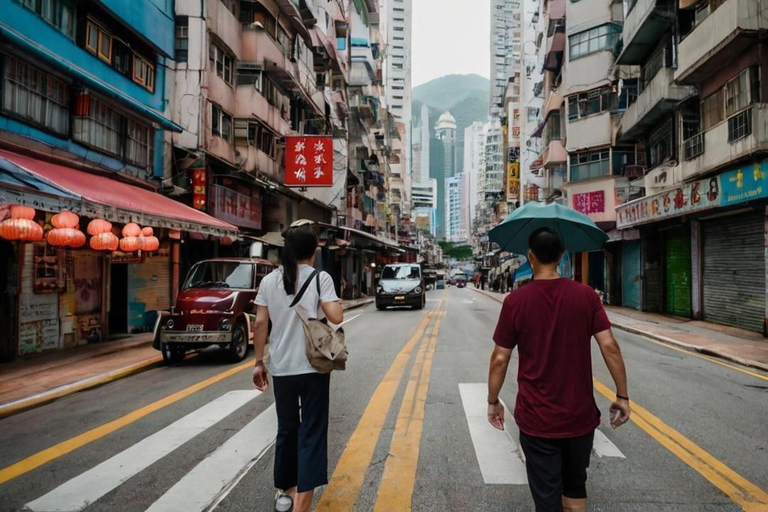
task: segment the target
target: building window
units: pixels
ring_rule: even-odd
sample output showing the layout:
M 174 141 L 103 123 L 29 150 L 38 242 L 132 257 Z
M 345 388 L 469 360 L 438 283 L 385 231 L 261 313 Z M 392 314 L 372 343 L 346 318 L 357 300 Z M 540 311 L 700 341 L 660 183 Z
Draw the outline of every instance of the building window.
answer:
M 237 17 L 239 16 L 239 5 L 240 1 L 238 0 L 220 0 L 225 6 L 229 11 Z
M 112 35 L 104 29 L 93 22 L 90 19 L 87 23 L 86 44 L 86 49 L 104 61 L 110 64 L 112 63 Z
M 701 105 L 703 124 L 703 129 L 706 131 L 723 121 L 725 117 L 724 110 L 724 91 L 721 89 L 707 97 L 703 100 Z
M 141 168 L 147 168 L 151 167 L 152 151 L 152 138 L 153 132 L 150 127 L 146 125 L 129 118 L 127 123 L 126 153 L 125 157 L 127 161 Z
M 69 88 L 64 82 L 24 62 L 12 57 L 7 57 L 4 70 L 3 105 L 4 110 L 26 121 L 65 136 L 69 130 Z
M 752 132 L 752 109 L 748 109 L 742 111 L 735 115 L 728 118 L 728 142 L 731 143 L 741 139 L 751 134 Z
M 568 98 L 568 116 L 569 120 L 573 120 L 585 117 L 602 112 L 612 110 L 616 108 L 616 94 L 612 92 L 610 86 L 605 88 L 597 89 L 579 94 Z
M 214 43 L 211 43 L 209 49 L 209 56 L 211 65 L 211 69 L 215 69 L 217 75 L 230 85 L 233 85 L 233 60 L 227 53 Z
M 527 107 L 527 120 L 529 123 L 533 123 L 537 121 L 539 115 L 540 109 L 538 108 L 531 107 Z
M 759 101 L 759 69 L 756 65 L 746 69 L 735 78 L 729 81 L 725 87 L 725 116 L 729 117 L 739 112 L 752 103 Z
M 147 60 L 137 55 L 134 55 L 133 60 L 134 64 L 133 69 L 133 81 L 145 88 L 151 92 L 154 90 L 154 72 L 155 74 L 154 66 Z
M 74 3 L 69 0 L 22 0 L 22 4 L 34 12 L 60 31 L 70 38 L 74 39 L 76 32 L 75 28 L 76 12 Z
M 581 152 L 570 155 L 571 181 L 576 181 L 610 175 L 610 149 L 601 149 L 603 150 Z
M 188 16 L 177 16 L 175 22 L 175 60 L 178 62 L 187 62 L 188 58 L 189 38 L 189 20 Z
M 613 24 L 606 24 L 569 36 L 569 56 L 571 60 L 596 52 L 614 47 L 621 34 L 621 28 Z
M 674 131 L 672 119 L 670 119 L 649 135 L 647 147 L 648 157 L 648 168 L 650 169 L 657 166 L 662 163 L 673 158 L 675 154 L 675 144 Z
M 255 120 L 245 119 L 235 119 L 235 125 L 236 143 L 252 146 L 264 153 L 273 160 L 277 160 L 277 137 L 274 132 L 261 123 Z
M 220 137 L 231 143 L 232 139 L 232 116 L 221 109 L 218 105 L 211 103 L 212 111 L 212 132 L 214 136 Z
M 561 140 L 562 137 L 561 132 L 561 115 L 559 110 L 550 113 L 547 123 L 548 136 L 549 140 Z

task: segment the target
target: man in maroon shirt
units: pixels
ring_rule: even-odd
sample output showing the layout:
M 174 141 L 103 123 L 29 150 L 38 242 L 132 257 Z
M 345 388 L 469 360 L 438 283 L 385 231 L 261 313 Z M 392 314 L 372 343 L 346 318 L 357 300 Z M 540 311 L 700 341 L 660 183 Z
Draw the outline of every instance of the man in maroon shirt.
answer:
M 630 414 L 625 367 L 619 346 L 612 334 L 610 322 L 596 292 L 589 287 L 558 275 L 558 265 L 564 252 L 562 241 L 556 233 L 545 227 L 534 232 L 529 239 L 528 259 L 533 271 L 533 280 L 508 295 L 504 302 L 494 337 L 495 345 L 491 358 L 489 375 L 488 420 L 497 429 L 504 429 L 504 409 L 498 397 L 504 382 L 513 350 L 517 345 L 519 354 L 518 391 L 514 417 L 520 431 L 520 443 L 525 455 L 528 478 L 537 512 L 586 511 L 586 480 L 594 433 L 600 422 L 600 413 L 594 400 L 591 357 L 591 337 L 595 337 L 606 364 L 616 385 L 617 399 L 611 406 L 611 426 L 615 428 L 627 422 Z

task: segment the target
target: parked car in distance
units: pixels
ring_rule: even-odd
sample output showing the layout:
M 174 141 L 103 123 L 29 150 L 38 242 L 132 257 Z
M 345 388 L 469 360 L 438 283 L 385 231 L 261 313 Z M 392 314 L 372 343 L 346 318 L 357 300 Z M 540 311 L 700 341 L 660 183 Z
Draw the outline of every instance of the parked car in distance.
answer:
M 192 267 L 175 304 L 170 311 L 160 312 L 155 326 L 153 347 L 160 350 L 166 363 L 176 363 L 183 360 L 188 350 L 216 345 L 227 350 L 233 363 L 241 361 L 247 356 L 248 345 L 252 339 L 252 327 L 256 317 L 252 309 L 261 279 L 274 270 L 274 265 L 266 260 L 251 258 L 223 258 L 201 261 Z
M 426 304 L 425 287 L 420 264 L 403 263 L 386 265 L 383 269 L 377 286 L 375 299 L 377 309 L 382 310 L 394 306 L 410 306 L 415 309 L 423 309 Z

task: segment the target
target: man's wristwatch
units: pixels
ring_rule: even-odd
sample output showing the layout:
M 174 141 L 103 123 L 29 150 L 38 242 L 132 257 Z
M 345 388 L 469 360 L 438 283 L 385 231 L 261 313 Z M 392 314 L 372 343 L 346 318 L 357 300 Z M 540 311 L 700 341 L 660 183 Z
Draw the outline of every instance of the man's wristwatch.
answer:
M 498 397 L 495 401 L 491 401 L 489 398 L 487 401 L 489 406 L 490 405 L 495 405 L 499 404 L 499 400 Z
M 629 398 L 627 396 L 619 395 L 617 392 L 616 397 L 617 399 L 621 399 L 624 400 L 629 401 Z
M 259 365 L 264 366 L 264 361 L 260 359 L 256 361 L 255 366 L 258 367 Z

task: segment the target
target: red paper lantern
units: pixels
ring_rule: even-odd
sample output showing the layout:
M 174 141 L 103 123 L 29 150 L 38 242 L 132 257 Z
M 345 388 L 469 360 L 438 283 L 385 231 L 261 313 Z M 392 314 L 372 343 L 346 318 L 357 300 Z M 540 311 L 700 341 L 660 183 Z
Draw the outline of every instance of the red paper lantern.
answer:
M 93 236 L 90 240 L 90 247 L 95 250 L 100 251 L 113 251 L 117 250 L 119 243 L 117 236 L 110 232 L 104 232 Z
M 19 205 L 13 205 L 10 207 L 11 213 L 11 218 L 16 219 L 24 219 L 33 220 L 36 214 L 35 209 L 30 207 Z
M 105 220 L 99 219 L 95 219 L 90 222 L 87 229 L 88 234 L 94 236 L 103 233 L 111 232 L 113 227 L 111 223 Z
M 141 234 L 141 228 L 135 223 L 127 223 L 124 227 L 121 234 L 125 237 L 139 237 Z
M 61 246 L 78 247 L 83 245 L 85 237 L 79 230 L 69 227 L 67 228 L 56 228 L 48 232 L 47 237 L 48 243 L 55 246 Z M 82 244 L 81 241 L 81 236 L 82 238 Z
M 142 248 L 142 244 L 138 236 L 127 236 L 119 241 L 119 246 L 121 251 L 126 252 L 135 252 Z M 123 230 L 123 231 L 125 235 L 125 230 Z
M 79 217 L 75 214 L 71 212 L 67 211 L 62 211 L 52 217 L 51 224 L 56 228 L 76 228 L 79 223 Z
M 232 245 L 234 241 L 233 240 L 230 236 L 225 236 L 220 239 L 221 246 L 230 246 Z
M 148 237 L 150 237 L 154 235 L 153 228 L 149 227 L 144 227 L 141 231 L 141 236 Z
M 23 218 L 11 218 L 0 223 L 0 237 L 10 240 L 39 241 L 43 239 L 43 229 L 31 219 Z
M 84 233 L 80 230 L 76 230 L 77 235 L 70 246 L 70 247 L 75 248 L 79 248 L 85 245 L 86 241 L 86 237 Z
M 148 252 L 153 252 L 158 250 L 160 246 L 159 239 L 153 236 L 146 237 L 140 237 L 141 243 L 141 250 Z

